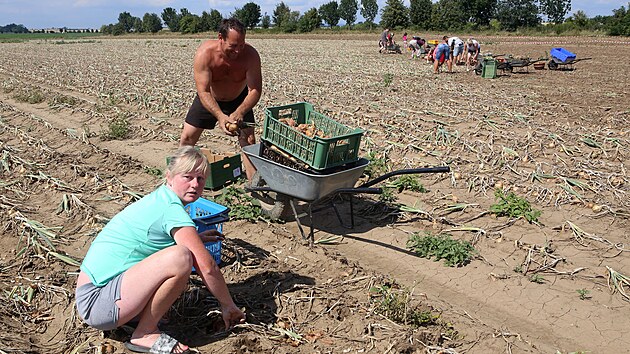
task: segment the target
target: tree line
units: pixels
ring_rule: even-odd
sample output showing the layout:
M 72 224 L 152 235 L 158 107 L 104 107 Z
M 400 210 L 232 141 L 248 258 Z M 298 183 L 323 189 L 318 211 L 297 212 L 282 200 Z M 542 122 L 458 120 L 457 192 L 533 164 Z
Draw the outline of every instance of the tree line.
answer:
M 14 23 L 4 26 L 0 26 L 0 33 L 29 33 L 29 31 L 26 27 L 22 25 L 18 25 Z
M 601 31 L 611 35 L 630 36 L 630 5 L 613 10 L 613 14 L 609 16 L 597 16 L 590 18 L 581 10 L 566 18 L 571 9 L 571 0 L 440 0 L 434 4 L 431 0 L 410 0 L 409 8 L 400 0 L 387 0 L 385 6 L 380 10 L 376 0 L 333 0 L 316 8 L 312 8 L 303 13 L 291 10 L 283 1 L 277 4 L 272 14 L 261 14 L 260 6 L 253 2 L 246 3 L 243 7 L 237 8 L 227 16 L 238 18 L 248 29 L 261 28 L 279 32 L 292 33 L 301 33 L 310 32 L 323 26 L 338 27 L 342 19 L 348 29 L 372 29 L 377 26 L 384 28 L 444 31 L 477 31 L 482 30 L 505 31 L 515 31 L 527 28 L 549 28 L 558 34 L 573 30 Z M 118 23 L 101 26 L 101 33 L 117 35 L 133 32 L 158 32 L 166 25 L 171 32 L 192 33 L 216 31 L 223 16 L 219 11 L 213 9 L 200 15 L 193 14 L 185 8 L 179 10 L 169 7 L 163 10 L 160 16 L 154 13 L 147 13 L 141 18 L 132 16 L 128 11 L 119 14 Z M 358 12 L 366 21 L 356 24 Z M 374 20 L 380 11 L 381 17 L 380 23 L 376 24 Z

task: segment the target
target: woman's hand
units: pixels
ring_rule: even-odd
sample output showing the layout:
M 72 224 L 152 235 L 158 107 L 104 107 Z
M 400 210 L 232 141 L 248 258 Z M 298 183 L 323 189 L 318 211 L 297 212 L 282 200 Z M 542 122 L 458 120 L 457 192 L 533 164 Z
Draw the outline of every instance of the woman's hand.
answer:
M 230 306 L 222 306 L 222 315 L 225 325 L 226 331 L 238 324 L 245 323 L 245 313 L 238 308 L 233 302 Z
M 203 243 L 212 242 L 223 241 L 225 236 L 215 229 L 209 229 L 198 234 L 200 238 Z

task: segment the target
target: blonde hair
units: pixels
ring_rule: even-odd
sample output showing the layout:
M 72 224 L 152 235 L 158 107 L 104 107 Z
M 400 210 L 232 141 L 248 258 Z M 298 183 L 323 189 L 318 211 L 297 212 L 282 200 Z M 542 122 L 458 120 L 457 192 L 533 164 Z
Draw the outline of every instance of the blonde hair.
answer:
M 173 153 L 168 160 L 165 176 L 174 176 L 178 174 L 189 173 L 195 171 L 207 176 L 209 170 L 207 157 L 197 148 L 193 146 L 182 146 Z

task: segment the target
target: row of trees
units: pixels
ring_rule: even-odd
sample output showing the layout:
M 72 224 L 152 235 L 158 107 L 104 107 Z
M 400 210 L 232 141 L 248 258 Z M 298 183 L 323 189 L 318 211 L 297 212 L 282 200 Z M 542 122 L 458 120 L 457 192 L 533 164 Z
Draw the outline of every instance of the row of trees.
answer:
M 0 26 L 0 33 L 29 33 L 29 30 L 23 25 L 18 25 L 14 23 L 4 26 Z
M 488 29 L 497 30 L 514 31 L 520 28 L 530 28 L 539 26 L 543 20 L 555 24 L 556 31 L 571 28 L 607 31 L 610 35 L 630 35 L 630 2 L 627 9 L 623 6 L 613 12 L 613 16 L 597 16 L 591 19 L 582 11 L 578 11 L 566 20 L 566 16 L 571 9 L 571 0 L 440 0 L 434 3 L 430 0 L 410 0 L 409 7 L 405 6 L 402 0 L 387 0 L 385 5 L 381 10 L 381 27 L 447 31 Z M 229 16 L 238 18 L 248 28 L 261 27 L 283 32 L 309 32 L 324 25 L 331 27 L 339 26 L 339 22 L 343 20 L 348 28 L 355 28 L 358 12 L 365 20 L 360 27 L 372 29 L 375 25 L 374 20 L 380 11 L 376 0 L 331 0 L 317 8 L 313 7 L 302 14 L 298 11 L 293 11 L 283 2 L 277 4 L 271 16 L 266 13 L 262 16 L 260 6 L 253 2 L 246 3 L 243 7 L 235 9 Z M 118 23 L 101 27 L 101 32 L 115 35 L 132 32 L 158 32 L 163 28 L 162 21 L 173 32 L 191 33 L 215 31 L 223 17 L 218 10 L 204 11 L 201 16 L 190 13 L 185 7 L 178 11 L 170 7 L 163 10 L 161 15 L 146 13 L 141 20 L 127 12 L 120 13 Z

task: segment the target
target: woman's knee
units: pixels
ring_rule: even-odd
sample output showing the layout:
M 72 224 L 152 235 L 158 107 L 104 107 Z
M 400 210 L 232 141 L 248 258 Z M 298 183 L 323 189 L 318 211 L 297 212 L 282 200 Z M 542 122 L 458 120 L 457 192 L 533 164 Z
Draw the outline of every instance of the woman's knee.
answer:
M 178 245 L 174 245 L 166 249 L 165 260 L 164 258 L 165 264 L 177 270 L 183 274 L 189 274 L 193 265 L 193 256 L 191 251 L 187 248 L 183 246 Z

